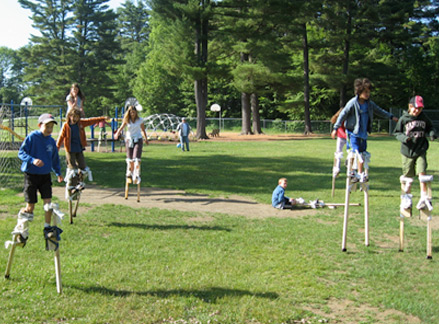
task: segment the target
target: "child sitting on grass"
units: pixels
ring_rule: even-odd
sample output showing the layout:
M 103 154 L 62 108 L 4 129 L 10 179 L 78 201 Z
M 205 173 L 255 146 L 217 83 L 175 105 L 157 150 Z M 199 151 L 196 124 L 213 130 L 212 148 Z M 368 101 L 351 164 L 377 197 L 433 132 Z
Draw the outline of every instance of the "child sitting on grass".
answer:
M 300 198 L 296 199 L 285 196 L 285 190 L 287 186 L 287 182 L 288 183 L 286 178 L 280 178 L 278 181 L 278 185 L 274 190 L 272 196 L 272 205 L 274 208 L 281 209 L 292 209 L 292 206 L 299 204 L 303 204 L 304 202 L 303 198 Z

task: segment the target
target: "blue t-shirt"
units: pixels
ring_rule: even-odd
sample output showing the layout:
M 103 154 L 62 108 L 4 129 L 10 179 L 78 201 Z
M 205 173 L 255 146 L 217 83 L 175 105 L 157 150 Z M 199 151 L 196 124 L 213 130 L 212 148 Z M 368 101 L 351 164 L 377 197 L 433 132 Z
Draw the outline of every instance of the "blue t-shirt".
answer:
M 71 131 L 71 148 L 70 152 L 74 153 L 78 153 L 83 151 L 83 149 L 80 140 L 80 136 L 78 124 L 69 124 Z
M 367 139 L 368 137 L 367 128 L 369 121 L 368 104 L 367 100 L 362 104 L 359 103 L 360 109 L 360 126 L 358 134 L 356 136 L 363 139 Z

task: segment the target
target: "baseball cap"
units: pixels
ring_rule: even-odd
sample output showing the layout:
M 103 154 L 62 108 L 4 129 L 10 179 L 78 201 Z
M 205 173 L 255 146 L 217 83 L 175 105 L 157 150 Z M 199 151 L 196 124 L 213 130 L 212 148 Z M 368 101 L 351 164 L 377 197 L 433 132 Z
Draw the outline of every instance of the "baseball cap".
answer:
M 424 106 L 423 99 L 422 97 L 417 95 L 417 96 L 412 97 L 409 102 L 410 105 L 411 103 L 414 107 L 419 108 L 423 108 Z
M 55 122 L 53 123 L 57 124 L 56 120 L 54 118 L 51 114 L 45 113 L 40 116 L 38 120 L 38 124 L 46 124 L 51 122 Z

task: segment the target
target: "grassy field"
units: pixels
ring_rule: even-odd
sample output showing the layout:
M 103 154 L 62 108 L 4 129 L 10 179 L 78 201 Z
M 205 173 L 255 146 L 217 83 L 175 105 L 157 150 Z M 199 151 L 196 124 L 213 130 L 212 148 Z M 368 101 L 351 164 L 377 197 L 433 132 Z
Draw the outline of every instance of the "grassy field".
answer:
M 317 215 L 297 217 L 294 211 L 284 211 L 289 217 L 255 219 L 224 214 L 219 209 L 208 213 L 190 213 L 177 211 L 178 205 L 169 210 L 128 208 L 117 204 L 85 206 L 75 225 L 64 224 L 61 245 L 62 271 L 64 293 L 57 296 L 52 252 L 44 251 L 42 205 L 37 205 L 28 244 L 24 249 L 18 248 L 10 280 L 0 280 L 0 323 L 314 323 L 439 323 L 439 308 L 438 233 L 433 231 L 433 260 L 426 260 L 426 224 L 414 217 L 406 222 L 406 247 L 404 253 L 398 253 L 400 156 L 398 143 L 394 138 L 374 137 L 368 143 L 372 157 L 370 175 L 370 247 L 364 247 L 363 207 L 351 207 L 346 254 L 341 251 L 343 209 L 320 209 Z M 268 205 L 279 177 L 286 176 L 289 180 L 288 195 L 309 200 L 318 198 L 328 202 L 344 202 L 344 178 L 338 179 L 335 199 L 331 197 L 331 171 L 335 141 L 328 138 L 285 141 L 249 142 L 193 142 L 190 153 L 182 153 L 172 145 L 151 145 L 145 148 L 142 163 L 142 186 L 179 189 L 187 192 L 227 197 L 233 195 L 246 196 Z M 86 158 L 97 184 L 104 187 L 119 187 L 125 171 L 124 153 L 88 153 Z M 4 241 L 10 239 L 18 211 L 23 205 L 23 199 L 16 190 L 0 190 L 0 233 Z M 428 156 L 430 173 L 434 174 L 433 194 L 438 193 L 437 176 L 439 172 L 439 143 L 432 143 Z M 2 249 L 0 253 L 0 271 L 5 270 L 8 250 Z M 362 202 L 363 193 L 352 193 L 352 202 Z M 418 199 L 418 183 L 416 179 L 413 192 Z M 61 207 L 66 210 L 66 201 L 60 201 Z

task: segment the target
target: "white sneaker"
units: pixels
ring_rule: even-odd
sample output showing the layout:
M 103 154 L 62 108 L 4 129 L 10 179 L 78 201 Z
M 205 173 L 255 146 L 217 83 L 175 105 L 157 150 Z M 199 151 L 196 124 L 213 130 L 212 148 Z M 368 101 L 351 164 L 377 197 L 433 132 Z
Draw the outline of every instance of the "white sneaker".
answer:
M 369 179 L 368 178 L 366 174 L 367 173 L 362 172 L 359 176 L 359 180 L 361 184 L 362 183 L 368 182 Z
M 412 194 L 403 194 L 405 195 L 401 195 L 401 202 L 400 207 L 403 209 L 410 209 L 412 206 Z
M 355 171 L 357 170 L 352 170 L 349 175 L 349 176 L 351 179 L 351 183 L 355 183 L 359 182 L 360 178 L 360 175 Z

